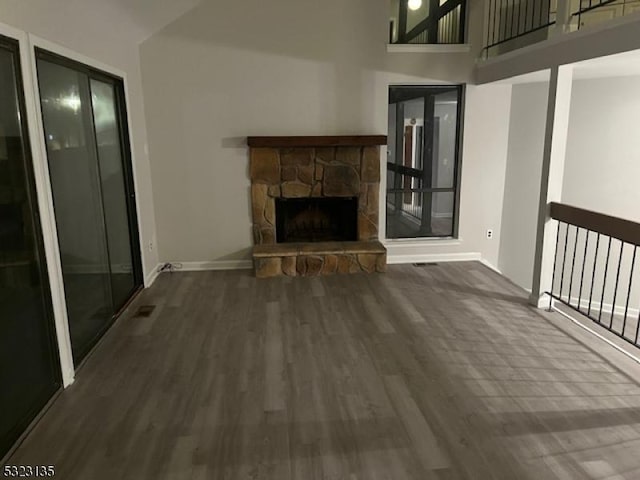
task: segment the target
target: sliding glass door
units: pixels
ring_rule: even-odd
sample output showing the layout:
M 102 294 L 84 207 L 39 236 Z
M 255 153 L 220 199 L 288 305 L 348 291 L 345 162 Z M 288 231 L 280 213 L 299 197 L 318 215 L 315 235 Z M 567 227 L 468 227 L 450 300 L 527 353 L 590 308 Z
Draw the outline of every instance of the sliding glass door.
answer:
M 32 161 L 27 133 L 22 81 L 20 72 L 18 42 L 0 36 L 0 386 L 0 459 L 61 385 L 59 361 L 55 338 L 49 286 L 47 278 L 32 168 Z
M 134 195 L 122 80 L 44 51 L 37 50 L 38 76 L 49 166 L 74 360 L 79 363 L 111 324 L 118 313 L 142 284 Z

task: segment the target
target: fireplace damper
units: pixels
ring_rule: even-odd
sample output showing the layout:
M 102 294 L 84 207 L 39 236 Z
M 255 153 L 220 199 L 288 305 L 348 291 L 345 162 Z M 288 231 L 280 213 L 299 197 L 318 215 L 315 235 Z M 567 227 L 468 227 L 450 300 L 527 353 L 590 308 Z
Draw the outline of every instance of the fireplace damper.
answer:
M 278 243 L 300 242 L 353 241 L 357 240 L 357 219 L 358 197 L 347 197 L 345 198 L 304 198 L 288 199 L 280 198 L 276 199 L 276 239 Z

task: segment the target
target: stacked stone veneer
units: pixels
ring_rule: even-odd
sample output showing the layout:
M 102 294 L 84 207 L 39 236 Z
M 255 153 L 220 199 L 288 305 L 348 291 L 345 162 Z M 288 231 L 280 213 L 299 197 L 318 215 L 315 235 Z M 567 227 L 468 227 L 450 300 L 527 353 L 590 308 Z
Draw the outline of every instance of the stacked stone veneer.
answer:
M 361 272 L 370 273 L 386 271 L 386 250 L 378 240 L 368 242 L 342 242 L 298 243 L 258 246 L 254 247 L 254 263 L 256 276 L 263 278 L 282 275 L 291 276 L 309 276 L 328 275 L 338 273 L 354 273 Z
M 384 271 L 386 267 L 386 251 L 379 241 L 375 248 L 370 244 L 364 247 L 368 251 L 362 251 L 362 242 L 377 241 L 379 219 L 380 157 L 379 146 L 338 146 L 334 147 L 313 147 L 279 148 L 252 147 L 250 153 L 251 200 L 252 208 L 254 244 L 254 260 L 257 276 L 292 275 L 304 276 L 341 273 Z M 328 197 L 358 197 L 358 242 L 342 242 L 336 251 L 306 251 L 298 245 L 277 244 L 278 249 L 269 249 L 270 245 L 277 246 L 275 198 L 306 198 Z
M 260 245 L 276 243 L 275 198 L 334 197 L 358 197 L 358 239 L 363 241 L 378 239 L 378 215 L 380 172 L 380 154 L 379 147 L 368 147 L 276 148 L 252 148 L 250 169 L 254 243 Z

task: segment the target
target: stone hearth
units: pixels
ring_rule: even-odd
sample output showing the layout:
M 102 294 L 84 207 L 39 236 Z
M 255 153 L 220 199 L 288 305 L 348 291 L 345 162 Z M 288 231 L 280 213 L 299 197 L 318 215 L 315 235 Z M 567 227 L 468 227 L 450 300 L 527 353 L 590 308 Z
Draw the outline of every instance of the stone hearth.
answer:
M 257 276 L 263 277 L 279 275 L 304 276 L 338 273 L 352 273 L 357 271 L 376 272 L 384 271 L 386 267 L 386 250 L 378 240 L 380 164 L 380 145 L 386 144 L 386 136 L 364 136 L 360 137 L 250 137 L 248 141 L 250 149 L 251 200 L 253 217 L 254 253 L 254 263 Z M 327 198 L 339 198 L 354 197 L 358 199 L 357 220 L 357 242 L 344 242 L 279 243 L 276 233 L 276 199 Z

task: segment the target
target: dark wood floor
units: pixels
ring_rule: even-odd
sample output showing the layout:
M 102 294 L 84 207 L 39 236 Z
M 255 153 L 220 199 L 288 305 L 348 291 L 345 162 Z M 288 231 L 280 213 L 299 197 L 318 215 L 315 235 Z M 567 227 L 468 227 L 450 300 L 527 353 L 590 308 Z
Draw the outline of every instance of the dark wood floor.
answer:
M 62 394 L 10 460 L 14 464 L 55 464 L 58 478 L 67 480 L 138 479 L 297 479 L 395 480 L 414 479 L 640 479 L 640 369 L 636 364 L 614 367 L 615 352 L 558 315 L 542 314 L 526 305 L 524 293 L 477 262 L 422 267 L 390 266 L 388 274 L 256 280 L 248 271 L 165 274 L 135 302 L 157 306 L 150 318 L 124 317 L 117 323 L 77 375 L 76 383 Z

